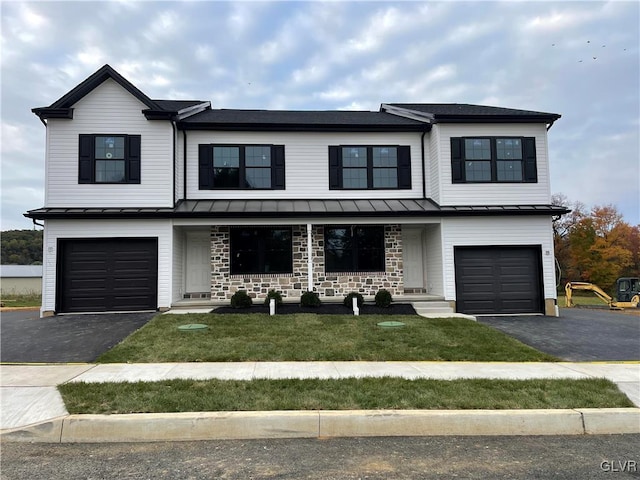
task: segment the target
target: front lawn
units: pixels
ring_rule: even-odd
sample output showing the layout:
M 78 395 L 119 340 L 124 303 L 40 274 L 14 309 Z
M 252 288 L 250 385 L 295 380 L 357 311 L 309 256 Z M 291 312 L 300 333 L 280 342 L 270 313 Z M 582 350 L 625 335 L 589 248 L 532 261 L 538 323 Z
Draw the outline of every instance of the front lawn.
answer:
M 100 363 L 259 361 L 406 361 L 413 360 L 436 361 L 558 361 L 555 357 L 540 352 L 496 330 L 473 321 L 460 318 L 448 319 L 428 319 L 414 315 L 386 317 L 382 315 L 365 315 L 361 316 L 302 314 L 269 316 L 264 314 L 196 314 L 178 315 L 171 314 L 157 316 L 146 325 L 96 360 Z M 184 324 L 208 324 L 208 330 L 199 332 L 181 332 L 177 327 Z M 406 326 L 398 329 L 381 329 L 376 323 L 386 320 L 405 322 Z
M 381 378 L 352 378 L 336 380 L 306 379 L 237 381 L 221 380 L 173 380 L 157 382 L 117 383 L 70 383 L 59 386 L 67 409 L 71 414 L 109 414 L 220 411 L 326 410 L 365 409 L 545 409 L 633 407 L 632 403 L 617 389 L 616 385 L 606 379 L 561 379 L 505 380 L 472 379 L 447 381 L 425 379 L 409 380 L 398 378 L 385 377 Z
M 42 303 L 41 295 L 36 293 L 28 293 L 24 294 L 3 294 L 0 303 L 2 307 L 40 307 Z

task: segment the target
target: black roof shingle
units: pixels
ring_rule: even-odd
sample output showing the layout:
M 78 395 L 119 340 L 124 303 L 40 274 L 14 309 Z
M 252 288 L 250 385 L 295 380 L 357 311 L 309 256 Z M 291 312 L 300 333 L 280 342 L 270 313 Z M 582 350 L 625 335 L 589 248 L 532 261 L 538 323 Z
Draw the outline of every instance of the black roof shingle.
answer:
M 394 107 L 431 116 L 436 122 L 477 120 L 478 121 L 509 121 L 520 122 L 524 121 L 543 122 L 552 122 L 561 117 L 561 115 L 553 113 L 481 105 L 450 103 L 388 103 L 382 105 L 380 111 L 387 111 L 387 106 Z
M 295 130 L 322 130 L 343 129 L 347 127 L 352 130 L 387 130 L 422 131 L 430 127 L 423 122 L 383 112 L 359 111 L 316 111 L 294 110 L 249 110 L 227 109 L 208 109 L 187 118 L 181 122 L 181 127 L 187 129 L 208 129 L 212 128 L 240 130 L 247 129 L 276 130 L 290 129 Z

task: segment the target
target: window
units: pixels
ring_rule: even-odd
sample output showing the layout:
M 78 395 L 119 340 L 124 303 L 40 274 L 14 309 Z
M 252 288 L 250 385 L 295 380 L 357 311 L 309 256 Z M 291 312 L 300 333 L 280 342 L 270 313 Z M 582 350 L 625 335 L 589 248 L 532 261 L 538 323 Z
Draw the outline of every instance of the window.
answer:
M 109 135 L 105 134 L 87 135 L 79 135 L 79 183 L 140 183 L 140 159 L 141 135 Z
M 537 182 L 537 173 L 535 143 L 535 138 L 523 137 L 475 137 L 473 138 L 451 138 L 452 172 L 453 183 L 491 182 L 510 183 L 526 182 L 533 183 Z
M 339 227 L 325 227 L 325 272 L 385 272 L 384 237 L 384 226 L 341 226 Z
M 329 169 L 330 189 L 411 189 L 411 163 L 409 146 L 329 146 Z
M 292 273 L 292 235 L 291 228 L 267 228 L 251 227 L 249 228 L 232 228 L 230 234 L 231 275 Z
M 284 189 L 284 146 L 278 145 L 212 145 L 200 144 L 199 149 L 199 189 Z

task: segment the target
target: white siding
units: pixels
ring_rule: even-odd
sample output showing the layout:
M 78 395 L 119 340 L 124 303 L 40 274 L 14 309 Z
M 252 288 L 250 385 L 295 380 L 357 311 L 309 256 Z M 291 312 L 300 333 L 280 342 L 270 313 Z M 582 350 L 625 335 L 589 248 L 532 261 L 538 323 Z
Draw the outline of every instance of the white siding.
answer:
M 338 199 L 351 198 L 411 198 L 422 197 L 422 181 L 420 133 L 325 133 L 253 132 L 189 131 L 187 143 L 188 171 L 188 199 L 201 199 L 224 198 L 230 199 L 299 198 L 331 198 Z M 258 190 L 198 190 L 198 145 L 211 143 L 250 144 L 270 144 L 285 145 L 285 153 L 286 189 L 270 191 Z M 384 145 L 411 145 L 412 190 L 329 190 L 329 171 L 328 146 L 341 144 Z
M 176 193 L 174 201 L 185 198 L 184 189 L 184 143 L 184 139 L 185 131 L 178 131 L 177 135 L 176 150 L 175 178 L 176 186 Z
M 544 124 L 444 124 L 439 126 L 439 136 L 438 141 L 440 157 L 439 163 L 441 192 L 440 205 L 511 205 L 546 204 L 550 203 L 550 186 L 547 141 L 547 132 Z M 487 183 L 477 184 L 467 183 L 453 184 L 451 178 L 451 137 L 474 136 L 501 136 L 511 136 L 536 137 L 537 171 L 537 183 Z
M 174 302 L 181 300 L 184 294 L 184 279 L 185 235 L 182 229 L 173 228 L 173 249 L 172 253 L 173 271 L 173 276 L 171 300 Z
M 55 311 L 57 247 L 57 239 L 83 238 L 150 237 L 158 239 L 158 308 L 170 307 L 171 303 L 173 237 L 171 221 L 163 220 L 85 220 L 81 221 L 65 220 L 47 220 L 44 237 L 43 302 L 42 310 L 47 311 Z
M 52 207 L 173 206 L 173 155 L 172 128 L 169 121 L 148 121 L 140 111 L 148 108 L 110 78 L 84 97 L 74 105 L 74 116 L 73 120 L 50 119 L 47 126 L 46 191 L 45 206 Z M 78 184 L 78 174 L 79 134 L 141 134 L 141 184 Z
M 555 276 L 555 264 L 553 250 L 553 239 L 551 218 L 547 216 L 525 216 L 521 217 L 496 217 L 443 219 L 442 227 L 444 265 L 445 295 L 446 300 L 456 300 L 454 257 L 454 247 L 460 246 L 541 245 L 543 270 L 544 297 L 548 299 L 556 299 Z
M 441 161 L 439 145 L 440 131 L 438 125 L 434 125 L 431 131 L 425 140 L 426 142 L 425 149 L 428 149 L 429 155 L 429 159 L 427 168 L 428 176 L 428 184 L 430 188 L 430 196 L 436 203 L 440 203 L 441 194 L 440 177 Z
M 425 259 L 426 267 L 426 285 L 427 293 L 434 295 L 439 295 L 444 296 L 443 269 L 443 253 L 442 248 L 441 225 L 426 225 L 425 232 L 426 255 Z

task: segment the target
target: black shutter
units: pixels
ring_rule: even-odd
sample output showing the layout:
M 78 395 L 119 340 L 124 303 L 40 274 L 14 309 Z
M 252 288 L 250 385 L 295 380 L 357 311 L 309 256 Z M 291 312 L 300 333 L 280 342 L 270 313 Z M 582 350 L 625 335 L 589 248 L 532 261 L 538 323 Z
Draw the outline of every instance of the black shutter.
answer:
M 199 144 L 199 189 L 201 190 L 213 188 L 213 145 Z
M 400 146 L 397 148 L 398 170 L 398 189 L 410 189 L 412 185 L 411 184 L 411 159 L 410 146 Z
M 462 146 L 463 138 L 451 138 L 451 155 L 452 177 L 452 183 L 461 183 L 465 182 L 463 165 L 464 165 Z
M 273 145 L 271 148 L 271 171 L 272 189 L 285 190 L 285 149 L 284 145 Z
M 94 136 L 81 134 L 79 137 L 79 157 L 78 180 L 79 184 L 93 183 L 94 147 Z
M 127 137 L 128 147 L 128 153 L 127 157 L 128 161 L 128 183 L 137 184 L 141 183 L 141 135 L 130 135 Z
M 535 138 L 531 137 L 523 138 L 523 161 L 524 163 L 523 181 L 530 183 L 537 183 L 537 168 L 536 159 Z
M 340 171 L 340 146 L 329 146 L 329 189 L 341 189 L 342 185 Z

